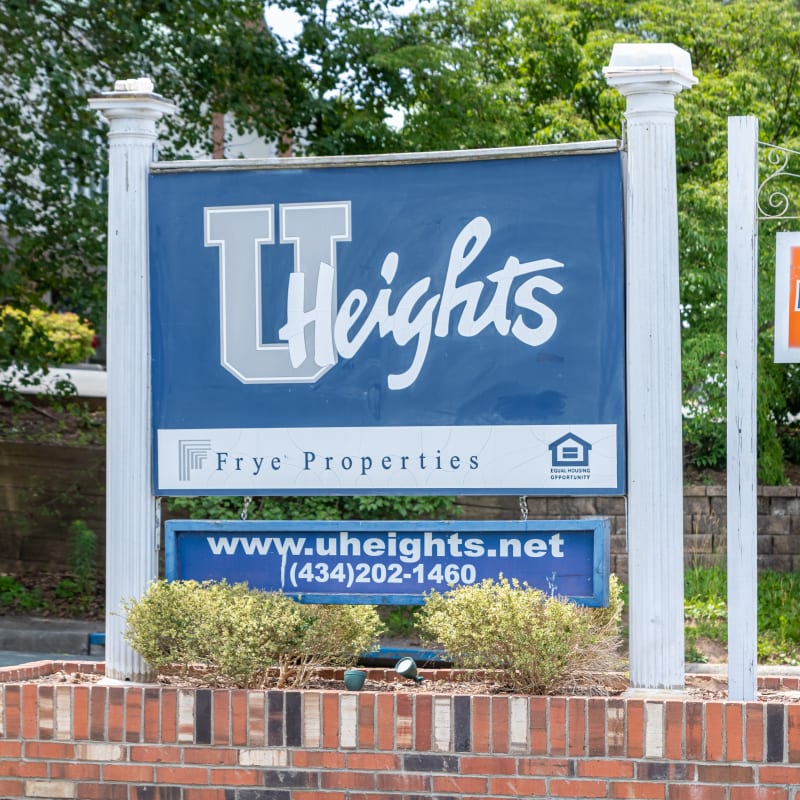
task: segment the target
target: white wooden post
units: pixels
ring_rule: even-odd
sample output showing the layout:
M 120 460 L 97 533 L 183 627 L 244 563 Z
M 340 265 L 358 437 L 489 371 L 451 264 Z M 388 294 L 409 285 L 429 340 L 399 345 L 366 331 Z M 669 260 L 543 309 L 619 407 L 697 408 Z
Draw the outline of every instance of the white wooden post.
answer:
M 91 107 L 103 113 L 110 123 L 109 137 L 108 308 L 107 338 L 108 384 L 107 394 L 106 617 L 106 677 L 117 680 L 142 681 L 150 677 L 148 666 L 124 640 L 125 620 L 120 606 L 124 600 L 140 597 L 159 572 L 152 476 L 149 320 L 149 292 L 147 179 L 156 139 L 156 123 L 165 113 L 173 113 L 174 105 L 153 93 L 153 84 L 147 79 L 116 82 L 115 91 L 90 99 Z
M 757 458 L 756 444 L 758 295 L 757 282 L 758 235 L 757 228 L 758 159 L 758 120 L 754 117 L 731 117 L 728 121 L 728 238 L 727 363 L 727 538 L 729 699 L 738 701 L 755 700 L 757 684 Z
M 689 53 L 672 44 L 616 44 L 604 73 L 607 82 L 626 97 L 627 151 L 626 217 L 627 299 L 628 504 L 630 678 L 632 690 L 682 689 L 685 681 L 683 595 L 683 499 L 680 332 L 678 265 L 678 243 L 674 95 L 695 83 Z

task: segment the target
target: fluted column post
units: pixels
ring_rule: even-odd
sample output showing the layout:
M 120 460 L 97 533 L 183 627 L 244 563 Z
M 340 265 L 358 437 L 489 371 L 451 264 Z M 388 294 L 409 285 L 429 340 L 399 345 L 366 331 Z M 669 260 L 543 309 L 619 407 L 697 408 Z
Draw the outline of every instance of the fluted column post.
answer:
M 155 504 L 153 495 L 150 382 L 148 230 L 147 183 L 156 140 L 156 123 L 164 114 L 174 112 L 173 104 L 154 94 L 152 81 L 142 79 L 116 82 L 115 91 L 90 99 L 90 105 L 109 120 L 108 246 L 107 397 L 106 608 L 106 676 L 112 679 L 142 682 L 150 677 L 148 667 L 124 640 L 125 620 L 120 606 L 124 600 L 141 596 L 151 581 L 158 577 L 158 561 Z
M 681 371 L 675 130 L 674 95 L 695 83 L 689 53 L 672 44 L 616 44 L 604 73 L 608 83 L 626 97 L 627 151 L 626 214 L 628 467 L 628 515 L 630 675 L 632 689 L 682 689 L 684 683 L 682 430 L 681 405 Z

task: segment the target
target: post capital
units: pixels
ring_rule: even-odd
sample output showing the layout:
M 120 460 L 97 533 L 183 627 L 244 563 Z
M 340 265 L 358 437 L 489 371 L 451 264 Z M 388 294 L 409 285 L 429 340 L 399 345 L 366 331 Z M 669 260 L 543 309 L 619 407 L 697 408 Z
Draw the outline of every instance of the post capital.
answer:
M 101 93 L 89 99 L 89 106 L 93 109 L 99 111 L 109 120 L 124 118 L 142 119 L 156 121 L 166 114 L 172 114 L 176 112 L 175 104 L 155 93 L 152 81 L 147 78 L 116 80 L 114 91 Z
M 655 43 L 619 43 L 614 45 L 609 64 L 603 68 L 603 73 L 608 84 L 617 89 L 624 96 L 646 93 L 660 93 L 673 96 L 697 83 L 697 78 L 693 75 L 690 54 L 685 50 L 673 44 Z

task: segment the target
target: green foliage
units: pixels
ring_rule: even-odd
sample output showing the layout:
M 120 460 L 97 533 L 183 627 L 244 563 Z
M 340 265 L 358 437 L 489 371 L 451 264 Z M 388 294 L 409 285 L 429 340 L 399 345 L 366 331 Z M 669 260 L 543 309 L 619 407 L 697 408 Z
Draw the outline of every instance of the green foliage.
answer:
M 206 680 L 216 684 L 250 688 L 266 686 L 277 671 L 277 685 L 303 687 L 317 668 L 326 665 L 348 665 L 354 663 L 359 654 L 375 648 L 382 625 L 373 606 L 302 605 L 281 594 L 250 590 L 244 584 L 157 581 L 139 601 L 125 604 L 128 625 L 126 639 L 156 671 L 176 671 L 185 676 L 202 664 Z
M 585 685 L 598 672 L 619 667 L 620 624 L 622 608 L 620 584 L 612 575 L 609 607 L 596 609 L 582 607 L 501 577 L 497 582 L 489 579 L 473 586 L 461 586 L 442 594 L 433 591 L 427 598 L 419 617 L 419 624 L 427 644 L 442 646 L 457 667 L 500 670 L 502 680 L 514 691 L 547 695 L 578 685 Z
M 759 573 L 757 606 L 758 636 L 757 646 L 759 660 L 768 663 L 796 663 L 800 650 L 800 573 L 782 573 L 766 570 Z M 723 643 L 727 642 L 727 572 L 721 567 L 712 567 L 692 567 L 685 570 L 685 618 L 687 626 L 688 645 L 700 635 Z
M 356 520 L 429 518 L 455 516 L 459 510 L 452 498 L 437 496 L 407 497 L 403 496 L 359 496 L 329 497 L 299 496 L 271 497 L 253 497 L 247 507 L 248 519 L 325 520 L 352 519 Z M 245 506 L 245 499 L 241 497 L 180 497 L 169 499 L 169 511 L 187 513 L 191 519 L 239 519 Z
M 38 610 L 42 605 L 41 593 L 36 590 L 29 590 L 15 577 L 8 575 L 0 575 L 0 606 L 19 611 L 31 611 Z

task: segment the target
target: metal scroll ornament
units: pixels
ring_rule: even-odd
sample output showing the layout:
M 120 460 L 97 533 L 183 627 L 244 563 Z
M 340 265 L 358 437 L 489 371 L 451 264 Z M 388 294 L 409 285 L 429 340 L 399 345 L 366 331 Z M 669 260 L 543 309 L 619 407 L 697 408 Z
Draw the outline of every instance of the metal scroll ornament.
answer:
M 766 156 L 766 163 L 772 172 L 759 184 L 757 204 L 759 220 L 794 219 L 800 218 L 798 198 L 800 191 L 800 185 L 793 184 L 793 179 L 800 179 L 800 173 L 794 172 L 790 168 L 793 157 L 800 156 L 800 152 L 774 145 L 760 143 Z

